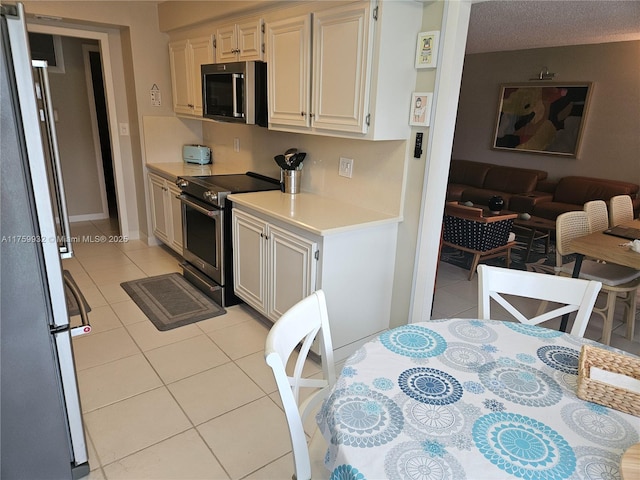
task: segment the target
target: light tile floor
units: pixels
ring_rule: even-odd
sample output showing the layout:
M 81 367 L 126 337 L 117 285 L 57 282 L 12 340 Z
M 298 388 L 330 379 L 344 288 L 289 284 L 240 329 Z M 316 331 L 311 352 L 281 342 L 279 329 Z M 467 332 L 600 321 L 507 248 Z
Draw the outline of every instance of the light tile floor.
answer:
M 263 350 L 268 328 L 250 309 L 242 305 L 230 307 L 227 314 L 166 332 L 157 331 L 120 286 L 119 282 L 181 270 L 178 257 L 165 247 L 150 247 L 138 240 L 124 243 L 79 242 L 75 244 L 75 257 L 62 263 L 70 271 L 93 309 L 90 314 L 93 332 L 73 340 L 91 469 L 88 479 L 290 479 L 292 474 L 292 457 L 286 422 L 271 372 L 264 362 Z M 467 281 L 467 272 L 445 263 L 440 263 L 432 318 L 459 317 L 476 317 L 477 281 Z M 117 233 L 109 221 L 73 223 L 72 235 L 107 235 Z M 640 330 L 632 343 L 624 338 L 624 326 L 617 321 L 611 345 L 640 354 Z M 600 323 L 595 316 L 586 333 L 589 338 L 598 339 Z M 311 362 L 307 366 L 307 376 L 319 372 L 319 366 Z M 310 434 L 314 427 L 312 418 L 306 426 Z

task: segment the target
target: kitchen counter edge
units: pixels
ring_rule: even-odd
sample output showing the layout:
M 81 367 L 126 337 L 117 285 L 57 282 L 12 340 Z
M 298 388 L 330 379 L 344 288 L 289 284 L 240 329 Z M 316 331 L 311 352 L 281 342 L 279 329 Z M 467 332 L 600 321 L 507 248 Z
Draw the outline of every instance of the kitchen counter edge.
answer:
M 315 194 L 302 192 L 297 194 L 289 194 L 278 191 L 267 191 L 229 195 L 228 199 L 237 204 L 317 235 L 323 236 L 390 224 L 396 224 L 402 221 L 402 217 L 367 209 L 341 201 Z

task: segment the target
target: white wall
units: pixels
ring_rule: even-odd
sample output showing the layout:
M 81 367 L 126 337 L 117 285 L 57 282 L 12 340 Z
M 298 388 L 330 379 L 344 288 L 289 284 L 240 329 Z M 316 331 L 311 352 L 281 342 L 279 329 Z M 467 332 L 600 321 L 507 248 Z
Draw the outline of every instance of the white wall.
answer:
M 72 221 L 79 216 L 97 218 L 104 217 L 101 193 L 100 176 L 94 146 L 82 46 L 83 44 L 96 45 L 96 41 L 67 37 L 62 37 L 62 43 L 65 68 L 65 73 L 48 73 L 54 109 L 57 115 L 56 127 L 67 206 Z
M 640 183 L 640 41 L 625 42 L 467 55 L 465 59 L 458 117 L 452 157 L 511 166 L 534 168 L 547 171 L 553 180 L 568 175 L 582 175 Z M 579 156 L 575 159 L 490 149 L 495 127 L 500 83 L 526 82 L 540 71 L 544 65 L 556 74 L 556 81 L 590 81 L 594 83 Z

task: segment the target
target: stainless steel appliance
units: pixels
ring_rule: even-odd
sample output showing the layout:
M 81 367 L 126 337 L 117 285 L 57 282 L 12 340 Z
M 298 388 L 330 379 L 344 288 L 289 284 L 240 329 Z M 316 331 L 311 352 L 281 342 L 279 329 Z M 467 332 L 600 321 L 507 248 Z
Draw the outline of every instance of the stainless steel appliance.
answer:
M 204 117 L 220 121 L 253 124 L 267 127 L 267 63 L 258 61 L 224 63 L 201 65 L 202 78 L 203 112 Z
M 53 191 L 59 184 L 50 184 L 47 163 L 49 151 L 55 151 L 55 132 L 48 129 L 41 131 L 23 6 L 1 4 L 0 93 L 0 153 L 0 188 L 2 195 L 0 206 L 0 282 L 2 286 L 0 308 L 0 349 L 2 372 L 0 383 L 1 408 L 0 433 L 2 478 L 78 478 L 89 474 L 89 468 L 71 340 L 72 334 L 65 297 L 62 267 L 58 244 L 59 236 L 58 223 L 64 218 L 63 197 Z M 62 254 L 69 255 L 71 250 L 65 248 Z M 52 199 L 62 204 L 58 205 L 52 206 Z
M 240 301 L 233 292 L 233 281 L 231 225 L 231 203 L 225 199 L 229 194 L 281 189 L 279 180 L 251 172 L 244 174 L 238 174 L 203 176 L 191 176 L 179 177 L 176 183 L 181 190 L 183 234 L 183 256 L 186 262 L 182 264 L 184 276 L 220 305 L 227 306 L 236 304 Z

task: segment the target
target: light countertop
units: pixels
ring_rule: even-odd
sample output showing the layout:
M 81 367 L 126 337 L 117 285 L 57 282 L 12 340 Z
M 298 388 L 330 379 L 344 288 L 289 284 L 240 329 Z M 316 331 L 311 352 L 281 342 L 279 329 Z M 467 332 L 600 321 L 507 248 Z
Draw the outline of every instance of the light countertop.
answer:
M 400 222 L 401 217 L 363 208 L 330 198 L 309 193 L 287 194 L 277 191 L 253 192 L 252 193 L 232 194 L 228 198 L 238 205 L 242 205 L 279 220 L 318 235 L 324 236 L 364 228 Z

